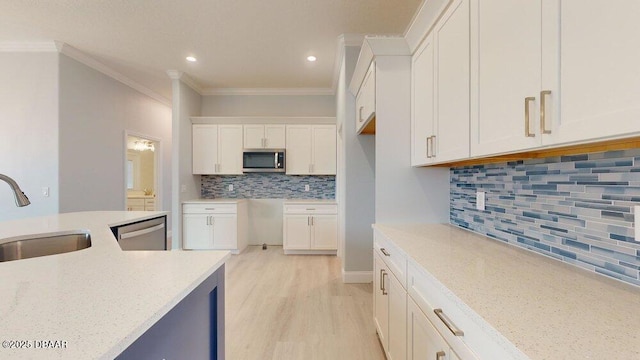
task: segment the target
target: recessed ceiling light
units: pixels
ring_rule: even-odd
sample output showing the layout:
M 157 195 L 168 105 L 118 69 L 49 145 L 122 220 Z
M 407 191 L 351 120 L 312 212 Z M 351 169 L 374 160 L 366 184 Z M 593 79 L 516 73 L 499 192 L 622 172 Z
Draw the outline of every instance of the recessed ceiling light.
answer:
M 187 58 L 186 56 L 186 60 L 190 62 L 196 62 L 197 60 L 196 58 L 192 56 L 188 56 Z
M 311 55 L 312 56 L 308 56 L 307 59 L 310 62 L 314 62 L 318 59 L 315 56 Z

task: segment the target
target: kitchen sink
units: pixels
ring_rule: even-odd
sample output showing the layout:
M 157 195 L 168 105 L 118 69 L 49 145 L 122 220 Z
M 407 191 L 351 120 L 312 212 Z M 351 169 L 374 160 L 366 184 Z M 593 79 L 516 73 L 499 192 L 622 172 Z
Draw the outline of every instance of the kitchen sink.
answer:
M 89 232 L 73 232 L 64 234 L 44 234 L 0 244 L 0 262 L 52 255 L 70 252 L 85 249 L 91 246 L 91 238 Z

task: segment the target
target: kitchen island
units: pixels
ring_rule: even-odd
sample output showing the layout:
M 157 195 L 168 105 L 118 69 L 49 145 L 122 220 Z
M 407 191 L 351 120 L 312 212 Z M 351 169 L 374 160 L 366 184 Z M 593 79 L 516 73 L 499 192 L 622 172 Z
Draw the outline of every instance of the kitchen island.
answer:
M 0 244 L 37 234 L 77 231 L 90 232 L 92 247 L 72 252 L 0 263 L 0 358 L 25 359 L 97 359 L 162 357 L 162 346 L 175 353 L 189 346 L 204 346 L 204 351 L 212 353 L 211 358 L 224 359 L 224 264 L 230 255 L 227 251 L 190 252 L 184 251 L 122 251 L 109 227 L 166 215 L 166 212 L 136 212 L 115 211 L 72 213 L 10 221 L 0 223 Z M 193 308 L 206 312 L 194 314 Z M 190 354 L 197 354 L 199 350 L 195 349 Z

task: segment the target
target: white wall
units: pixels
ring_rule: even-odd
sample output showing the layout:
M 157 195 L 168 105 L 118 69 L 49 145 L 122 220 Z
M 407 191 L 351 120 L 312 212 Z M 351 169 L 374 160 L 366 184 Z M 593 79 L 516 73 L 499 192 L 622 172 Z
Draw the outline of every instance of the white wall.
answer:
M 0 221 L 20 218 L 54 214 L 58 212 L 58 58 L 57 52 L 37 53 L 18 53 L 0 52 L 0 137 L 0 172 L 15 179 L 32 203 L 28 206 L 19 208 L 14 205 L 13 194 L 7 184 L 0 182 Z M 41 187 L 50 187 L 50 197 L 42 197 Z
M 375 223 L 441 222 L 446 224 L 449 220 L 449 169 L 432 167 L 424 168 L 411 168 L 410 161 L 410 76 L 411 61 L 409 56 L 377 56 L 376 61 L 376 129 L 375 160 L 376 164 L 375 203 Z
M 340 138 L 342 157 L 340 164 L 342 170 L 339 182 L 339 193 L 342 212 L 341 230 L 343 231 L 344 246 L 343 269 L 345 273 L 345 280 L 350 280 L 349 272 L 371 272 L 373 267 L 373 234 L 371 226 L 375 219 L 375 155 L 376 137 L 371 135 L 356 135 L 356 120 L 355 97 L 347 90 L 359 55 L 360 47 L 347 46 L 336 92 L 337 102 L 337 116 L 339 124 L 342 124 L 342 134 Z
M 182 212 L 181 205 L 182 201 L 200 198 L 200 176 L 192 175 L 192 141 L 191 116 L 199 116 L 202 103 L 202 96 L 178 79 L 174 79 L 172 83 L 173 102 L 172 125 L 174 147 L 172 157 L 173 171 L 172 175 L 173 183 L 173 203 L 172 249 L 182 249 L 181 237 L 182 231 Z M 183 185 L 185 189 L 182 191 Z
M 60 181 L 60 212 L 96 210 L 125 210 L 125 183 L 124 162 L 126 150 L 125 130 L 161 139 L 162 171 L 162 190 L 156 192 L 162 195 L 163 210 L 171 210 L 171 108 L 65 55 L 60 54 L 60 113 L 59 121 L 60 127 L 59 161 Z
M 327 116 L 332 117 L 336 115 L 336 107 L 335 96 L 331 95 L 256 95 L 217 95 L 202 97 L 202 103 L 201 116 Z

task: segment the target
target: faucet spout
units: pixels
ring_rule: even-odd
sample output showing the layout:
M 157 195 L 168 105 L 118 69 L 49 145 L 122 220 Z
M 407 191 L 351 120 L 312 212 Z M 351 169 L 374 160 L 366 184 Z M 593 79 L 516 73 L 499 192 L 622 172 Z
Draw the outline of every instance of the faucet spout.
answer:
M 16 205 L 20 207 L 26 206 L 30 204 L 30 202 L 26 195 L 22 191 L 16 182 L 11 178 L 5 175 L 0 174 L 0 179 L 8 184 L 11 188 L 14 193 Z

